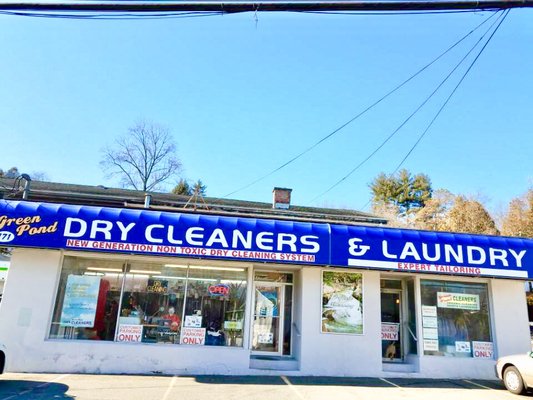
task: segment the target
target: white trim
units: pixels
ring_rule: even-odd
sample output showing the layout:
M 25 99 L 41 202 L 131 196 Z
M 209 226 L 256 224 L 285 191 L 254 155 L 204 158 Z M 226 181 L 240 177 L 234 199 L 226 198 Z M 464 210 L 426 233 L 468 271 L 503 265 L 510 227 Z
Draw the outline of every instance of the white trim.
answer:
M 398 270 L 403 272 L 418 273 L 431 273 L 441 275 L 456 275 L 473 276 L 469 274 L 458 272 L 449 273 L 449 274 L 436 271 L 425 271 L 418 269 L 398 269 L 398 261 L 383 261 L 359 259 L 348 259 L 348 265 L 351 266 L 375 269 Z M 479 276 L 493 277 L 494 276 L 499 277 L 520 278 L 527 279 L 528 275 L 527 271 L 505 270 L 501 269 L 483 268 L 472 266 L 448 266 L 451 268 L 474 268 L 480 271 Z M 434 267 L 435 267 L 435 264 L 418 263 Z M 448 267 L 447 265 L 442 267 Z

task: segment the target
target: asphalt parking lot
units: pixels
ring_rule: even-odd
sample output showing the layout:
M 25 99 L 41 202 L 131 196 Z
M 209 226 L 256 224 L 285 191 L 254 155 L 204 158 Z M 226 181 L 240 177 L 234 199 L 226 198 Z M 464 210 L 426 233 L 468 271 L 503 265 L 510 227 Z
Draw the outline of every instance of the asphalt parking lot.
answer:
M 52 400 L 65 399 L 88 400 L 159 400 L 232 399 L 315 400 L 365 400 L 369 399 L 390 400 L 404 399 L 445 400 L 460 399 L 477 400 L 520 399 L 520 397 L 507 392 L 498 381 L 455 380 L 355 378 L 269 376 L 142 376 L 120 375 L 44 374 L 33 374 L 7 373 L 0 376 L 0 400 Z

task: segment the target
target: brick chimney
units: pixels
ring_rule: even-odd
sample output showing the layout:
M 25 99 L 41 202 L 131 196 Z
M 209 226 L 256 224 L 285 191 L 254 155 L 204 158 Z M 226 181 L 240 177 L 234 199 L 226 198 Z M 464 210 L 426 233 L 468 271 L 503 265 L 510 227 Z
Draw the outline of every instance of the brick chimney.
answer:
M 276 209 L 289 209 L 292 189 L 275 187 L 273 190 L 273 208 Z

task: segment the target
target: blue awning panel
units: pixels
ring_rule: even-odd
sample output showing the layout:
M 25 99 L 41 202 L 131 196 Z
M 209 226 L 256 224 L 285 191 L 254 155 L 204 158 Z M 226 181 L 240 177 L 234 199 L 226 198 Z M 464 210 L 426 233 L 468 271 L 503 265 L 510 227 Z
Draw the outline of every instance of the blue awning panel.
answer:
M 332 225 L 331 229 L 332 239 L 332 264 L 363 268 L 371 268 L 407 272 L 503 277 L 525 279 L 530 278 L 529 271 L 533 270 L 533 240 L 507 237 L 477 235 L 384 228 Z
M 325 224 L 296 223 L 290 221 L 268 220 L 139 210 L 26 202 L 2 201 L 0 205 L 0 244 L 13 247 L 33 247 L 163 255 L 265 261 L 276 262 L 325 265 L 329 263 L 329 227 Z
M 533 279 L 533 240 L 495 236 L 473 235 L 388 228 L 313 223 L 153 211 L 0 200 L 0 246 L 15 247 L 31 247 L 87 251 L 128 253 L 231 260 L 248 260 L 277 263 L 288 263 L 374 269 L 407 272 Z

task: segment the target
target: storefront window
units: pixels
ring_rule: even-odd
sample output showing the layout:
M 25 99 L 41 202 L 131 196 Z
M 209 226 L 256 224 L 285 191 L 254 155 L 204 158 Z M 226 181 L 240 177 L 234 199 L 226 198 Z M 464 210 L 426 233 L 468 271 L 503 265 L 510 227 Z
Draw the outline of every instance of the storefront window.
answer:
M 421 288 L 423 331 L 423 347 L 425 355 L 435 355 L 461 357 L 488 358 L 493 358 L 493 346 L 491 335 L 489 305 L 487 284 L 477 283 L 463 283 L 457 282 L 421 280 Z
M 96 259 L 86 259 L 66 256 L 64 260 L 60 280 L 56 303 L 51 325 L 50 338 L 61 339 L 114 340 L 122 280 L 123 263 Z
M 183 324 L 182 343 L 201 345 L 238 346 L 243 346 L 244 317 L 245 313 L 247 278 L 246 270 L 242 268 L 199 266 L 191 266 L 189 270 L 185 312 Z
M 137 343 L 189 344 L 201 345 L 242 346 L 246 299 L 247 273 L 244 268 L 134 262 L 125 262 L 73 257 L 65 257 L 64 261 L 50 334 L 51 339 L 87 339 Z
M 187 266 L 153 264 L 132 262 L 128 264 L 128 270 L 125 281 L 116 340 L 120 342 L 133 342 L 178 344 L 180 342 L 181 318 L 183 312 L 184 298 L 186 282 Z

